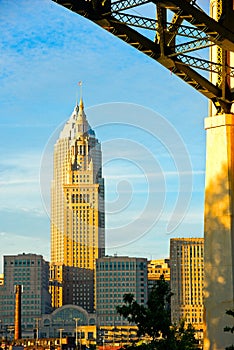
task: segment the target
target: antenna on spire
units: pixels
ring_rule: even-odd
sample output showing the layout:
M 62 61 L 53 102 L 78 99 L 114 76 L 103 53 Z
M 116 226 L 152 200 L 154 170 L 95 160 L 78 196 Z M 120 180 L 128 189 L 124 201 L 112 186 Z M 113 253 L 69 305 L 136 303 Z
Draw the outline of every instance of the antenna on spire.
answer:
M 78 86 L 80 86 L 80 100 L 79 107 L 82 111 L 84 108 L 82 94 L 82 88 L 83 82 L 81 81 L 79 81 Z
M 80 88 L 80 98 L 81 100 L 83 96 L 82 95 L 82 86 L 83 84 L 81 80 L 80 82 L 79 80 L 78 85 Z
M 76 97 L 76 106 L 78 106 L 78 95 L 80 91 L 80 102 L 82 99 L 82 85 L 83 85 L 82 81 L 79 81 L 78 84 L 79 88 L 80 86 L 80 90 L 79 92 L 77 88 Z

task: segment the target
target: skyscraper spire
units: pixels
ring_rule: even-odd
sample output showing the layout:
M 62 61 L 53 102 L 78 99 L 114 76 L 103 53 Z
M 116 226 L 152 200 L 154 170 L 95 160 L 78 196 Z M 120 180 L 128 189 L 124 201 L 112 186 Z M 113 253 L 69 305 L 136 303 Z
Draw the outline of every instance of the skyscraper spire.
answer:
M 84 110 L 84 105 L 82 96 L 80 97 L 79 108 L 80 110 Z
M 77 128 L 76 129 L 76 138 L 77 136 L 82 134 L 83 135 L 89 131 L 90 127 L 86 117 L 84 110 L 84 105 L 82 97 L 80 99 L 77 116 L 76 123 Z

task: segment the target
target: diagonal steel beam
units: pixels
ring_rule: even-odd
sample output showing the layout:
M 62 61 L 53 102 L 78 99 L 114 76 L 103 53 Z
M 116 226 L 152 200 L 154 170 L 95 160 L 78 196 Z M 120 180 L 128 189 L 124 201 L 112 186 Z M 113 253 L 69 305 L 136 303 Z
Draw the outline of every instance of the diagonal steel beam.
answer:
M 170 58 L 173 55 L 183 54 L 189 52 L 206 48 L 211 46 L 214 45 L 214 44 L 210 42 L 207 38 L 202 38 L 204 39 L 200 39 L 191 41 L 176 45 L 173 47 L 172 47 L 175 52 L 175 53 L 171 55 L 169 53 Z
M 179 59 L 185 64 L 190 65 L 188 66 L 203 70 L 219 74 L 221 73 L 224 66 L 221 64 L 213 62 L 203 59 L 190 56 L 181 54 L 178 54 L 177 57 Z M 226 66 L 226 75 L 231 77 L 234 78 L 234 67 Z
M 112 11 L 112 17 L 116 18 L 119 21 L 125 24 L 135 27 L 156 31 L 158 22 L 156 19 L 152 19 L 152 18 L 134 15 L 128 13 L 124 13 Z M 177 29 L 177 35 L 195 39 L 208 40 L 209 40 L 209 36 L 204 33 L 200 28 L 193 27 L 184 25 L 180 25 Z M 170 22 L 166 22 L 167 27 L 167 31 L 171 23 Z
M 171 21 L 171 23 L 169 27 L 168 28 L 168 33 L 166 39 L 167 45 L 170 45 L 172 43 L 176 36 L 178 32 L 178 29 L 181 25 L 183 21 L 183 18 L 181 18 L 178 10 L 178 13 L 175 13 Z M 190 2 L 193 0 L 188 0 L 186 1 Z
M 143 5 L 150 2 L 152 0 L 119 0 L 121 1 L 112 2 L 111 5 L 111 12 L 116 11 L 114 12 L 122 11 L 136 7 Z
M 112 12 L 112 16 L 117 19 L 117 21 L 124 23 L 124 24 L 136 27 L 145 29 L 150 30 L 156 31 L 156 28 L 157 22 L 155 19 L 139 16 L 129 14 L 125 13 L 117 12 Z
M 202 29 L 205 33 L 209 35 L 211 41 L 223 48 L 230 51 L 234 51 L 234 33 L 233 29 L 227 28 L 223 26 L 219 23 L 210 17 L 204 12 L 192 5 L 188 2 L 184 0 L 171 0 L 167 1 L 161 0 L 150 0 L 157 5 L 165 2 L 165 6 L 169 6 L 172 11 L 178 14 L 178 9 L 180 9 L 179 13 L 180 17 L 185 19 L 193 25 L 197 27 Z

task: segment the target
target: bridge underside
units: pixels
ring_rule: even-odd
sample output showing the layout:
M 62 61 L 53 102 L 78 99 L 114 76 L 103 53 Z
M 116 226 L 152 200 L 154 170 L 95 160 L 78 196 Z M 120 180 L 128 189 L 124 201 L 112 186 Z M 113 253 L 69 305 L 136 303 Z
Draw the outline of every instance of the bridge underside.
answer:
M 106 30 L 148 56 L 157 61 L 187 83 L 212 101 L 216 107 L 217 113 L 229 113 L 234 99 L 234 92 L 230 85 L 230 81 L 234 76 L 234 67 L 230 66 L 228 51 L 234 51 L 234 31 L 232 22 L 234 17 L 232 1 L 222 1 L 222 16 L 218 22 L 209 16 L 191 0 L 122 0 L 118 1 L 104 0 L 53 0 L 59 4 L 81 15 L 94 22 Z M 220 62 L 213 62 L 207 59 L 207 48 L 217 45 L 222 51 L 222 58 Z M 153 17 L 147 17 L 136 15 L 136 11 L 144 13 L 144 6 L 150 6 Z M 219 84 L 210 82 L 207 72 L 217 75 Z M 199 55 L 191 56 L 191 52 L 199 51 Z

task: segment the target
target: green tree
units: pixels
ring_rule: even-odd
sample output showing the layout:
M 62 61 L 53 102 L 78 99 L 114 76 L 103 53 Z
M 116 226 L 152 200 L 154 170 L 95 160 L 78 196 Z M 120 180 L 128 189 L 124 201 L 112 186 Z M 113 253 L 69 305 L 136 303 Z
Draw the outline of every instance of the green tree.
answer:
M 123 298 L 124 305 L 116 307 L 118 313 L 130 322 L 138 326 L 138 336 L 148 336 L 151 338 L 151 342 L 147 345 L 143 344 L 137 349 L 145 350 L 186 350 L 197 349 L 195 345 L 194 329 L 190 324 L 186 329 L 184 320 L 177 326 L 171 324 L 170 309 L 169 307 L 172 294 L 168 283 L 164 280 L 164 276 L 162 275 L 159 281 L 153 288 L 149 296 L 148 301 L 146 306 L 137 303 L 132 294 L 125 294 Z
M 225 332 L 229 332 L 234 333 L 234 326 L 232 327 L 226 326 L 224 329 Z M 227 309 L 226 314 L 231 316 L 234 317 L 234 310 L 228 310 Z M 232 345 L 230 346 L 225 348 L 225 350 L 234 350 L 234 345 Z
M 135 300 L 133 294 L 125 294 L 123 298 L 124 304 L 123 306 L 117 306 L 117 312 L 125 318 L 131 323 L 137 324 L 138 329 L 138 336 L 147 335 L 153 339 L 153 341 L 157 339 L 161 334 L 165 338 L 168 334 L 170 325 L 170 311 L 168 307 L 171 295 L 170 289 L 167 282 L 165 281 L 163 276 L 161 276 L 159 283 L 153 287 L 153 289 L 149 296 L 147 307 L 143 305 L 139 305 Z

